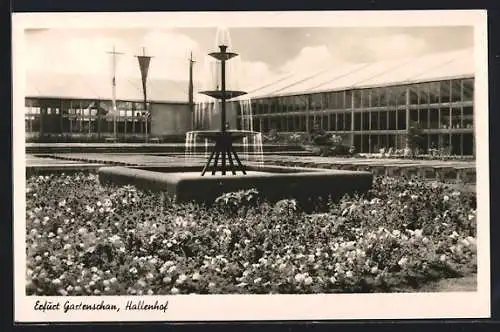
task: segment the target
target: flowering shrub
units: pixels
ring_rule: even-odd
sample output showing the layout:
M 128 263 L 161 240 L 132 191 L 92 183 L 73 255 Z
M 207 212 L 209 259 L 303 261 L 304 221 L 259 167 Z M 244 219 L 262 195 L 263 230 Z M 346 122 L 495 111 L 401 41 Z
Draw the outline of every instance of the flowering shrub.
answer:
M 226 193 L 215 199 L 215 206 L 222 210 L 228 210 L 234 213 L 241 209 L 256 205 L 259 199 L 259 192 L 255 189 L 251 189 L 249 190 L 242 190 L 235 192 Z
M 362 197 L 345 197 L 338 202 L 330 201 L 325 212 L 304 213 L 295 200 L 283 200 L 273 204 L 257 201 L 258 193 L 254 190 L 221 196 L 215 206 L 207 207 L 194 204 L 177 204 L 164 194 L 140 191 L 130 186 L 102 187 L 94 174 L 34 176 L 28 179 L 26 192 L 27 294 L 48 295 L 93 295 L 221 293 L 311 293 L 396 291 L 446 277 L 456 277 L 476 271 L 476 208 L 475 195 L 450 189 L 439 183 L 427 183 L 391 178 L 375 178 L 374 189 Z

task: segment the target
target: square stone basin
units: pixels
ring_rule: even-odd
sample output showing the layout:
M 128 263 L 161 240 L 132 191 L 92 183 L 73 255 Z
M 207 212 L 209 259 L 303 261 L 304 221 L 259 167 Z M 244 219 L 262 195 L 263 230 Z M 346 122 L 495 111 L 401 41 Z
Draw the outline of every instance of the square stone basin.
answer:
M 239 172 L 235 175 L 230 172 L 223 176 L 219 171 L 213 176 L 210 169 L 204 176 L 201 176 L 202 166 L 166 166 L 128 167 L 116 166 L 114 167 L 103 167 L 98 170 L 100 182 L 104 185 L 112 184 L 119 185 L 133 185 L 144 190 L 168 192 L 178 201 L 192 201 L 210 204 L 222 194 L 241 190 L 256 189 L 269 201 L 274 201 L 285 198 L 294 198 L 298 200 L 308 200 L 320 197 L 326 197 L 339 198 L 346 194 L 363 193 L 372 188 L 373 176 L 371 172 L 322 169 L 276 166 L 246 166 L 246 175 Z

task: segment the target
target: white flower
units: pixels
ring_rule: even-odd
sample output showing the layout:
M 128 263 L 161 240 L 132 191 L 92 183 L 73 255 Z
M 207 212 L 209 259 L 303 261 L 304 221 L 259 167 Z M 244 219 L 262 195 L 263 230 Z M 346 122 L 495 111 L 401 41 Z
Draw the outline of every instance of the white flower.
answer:
M 50 218 L 47 216 L 46 215 L 43 219 L 44 222 L 48 222 Z
M 312 284 L 313 282 L 313 281 L 312 277 L 308 276 L 304 279 L 304 284 L 308 286 Z
M 177 284 L 182 284 L 187 280 L 187 276 L 185 274 L 181 274 L 176 281 Z
M 262 280 L 262 278 L 256 278 L 256 280 L 255 278 L 253 282 L 256 284 L 260 283 Z
M 398 261 L 398 265 L 402 267 L 405 266 L 408 261 L 408 258 L 404 257 L 402 258 Z
M 445 195 L 443 198 L 443 199 L 445 202 L 449 200 L 449 196 Z
M 201 275 L 197 272 L 195 272 L 192 277 L 192 280 L 197 281 L 201 279 Z
M 301 283 L 305 280 L 306 276 L 307 275 L 303 274 L 299 273 L 300 274 L 296 274 L 294 279 L 296 280 L 294 281 Z
M 170 291 L 171 293 L 175 295 L 178 294 L 180 293 L 178 292 L 180 292 L 178 288 L 174 287 L 172 287 Z
M 474 245 L 476 244 L 476 239 L 473 237 L 469 236 L 465 239 L 467 240 L 469 244 Z
M 371 272 L 372 274 L 376 274 L 378 272 L 378 268 L 379 267 L 375 266 L 371 268 Z
M 420 238 L 422 237 L 422 233 L 423 233 L 421 229 L 417 229 L 414 231 L 414 235 L 416 238 Z
M 446 255 L 442 254 L 440 257 L 440 261 L 443 262 L 445 262 L 447 258 Z
M 347 271 L 346 274 L 347 279 L 348 278 L 352 278 L 353 276 L 353 272 L 351 271 Z

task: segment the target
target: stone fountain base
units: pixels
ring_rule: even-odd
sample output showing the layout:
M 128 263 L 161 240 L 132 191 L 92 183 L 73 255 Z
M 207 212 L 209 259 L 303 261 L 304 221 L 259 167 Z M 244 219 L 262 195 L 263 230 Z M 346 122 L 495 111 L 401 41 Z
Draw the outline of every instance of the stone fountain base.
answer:
M 372 187 L 373 175 L 369 172 L 317 169 L 276 166 L 246 166 L 247 175 L 236 174 L 201 176 L 202 167 L 197 166 L 187 167 L 170 167 L 157 166 L 153 167 L 105 167 L 98 169 L 99 179 L 102 184 L 133 185 L 142 189 L 154 191 L 164 191 L 175 197 L 176 201 L 182 202 L 191 201 L 210 204 L 219 196 L 225 193 L 256 188 L 268 201 L 274 201 L 285 198 L 294 198 L 298 200 L 329 196 L 339 198 L 346 194 L 361 193 L 368 191 Z

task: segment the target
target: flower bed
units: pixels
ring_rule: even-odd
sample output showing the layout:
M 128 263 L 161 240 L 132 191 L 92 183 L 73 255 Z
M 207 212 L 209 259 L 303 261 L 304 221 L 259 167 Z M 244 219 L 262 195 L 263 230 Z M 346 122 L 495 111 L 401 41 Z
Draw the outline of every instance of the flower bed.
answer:
M 219 198 L 214 206 L 206 207 L 189 204 L 175 204 L 165 195 L 139 191 L 132 187 L 101 187 L 95 174 L 60 175 L 32 177 L 27 180 L 26 200 L 27 266 L 27 295 L 96 295 L 214 293 L 312 293 L 396 291 L 448 277 L 456 277 L 476 272 L 476 209 L 475 194 L 456 191 L 438 183 L 426 183 L 390 178 L 376 178 L 373 190 L 362 197 L 346 197 L 339 202 L 324 201 L 322 213 L 305 214 L 294 200 L 284 200 L 272 205 L 259 201 L 258 193 L 254 191 L 227 194 Z

